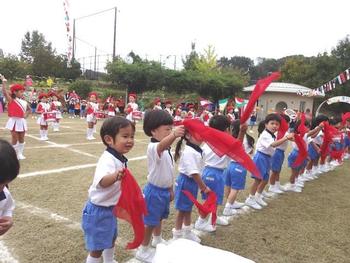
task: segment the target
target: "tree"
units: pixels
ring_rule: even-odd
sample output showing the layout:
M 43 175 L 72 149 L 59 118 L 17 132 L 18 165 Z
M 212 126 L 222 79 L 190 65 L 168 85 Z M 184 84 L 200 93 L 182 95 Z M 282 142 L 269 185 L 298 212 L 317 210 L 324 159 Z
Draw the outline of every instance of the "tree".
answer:
M 186 55 L 185 59 L 182 59 L 183 65 L 185 70 L 195 70 L 195 61 L 199 59 L 199 56 L 195 49 L 195 44 L 193 41 L 191 44 L 191 51 L 189 55 Z
M 209 45 L 207 49 L 204 50 L 204 54 L 201 54 L 198 59 L 194 59 L 194 70 L 204 73 L 206 73 L 212 71 L 217 70 L 217 56 L 215 53 L 215 49 L 213 46 Z
M 10 79 L 18 78 L 22 78 L 27 74 L 31 72 L 31 68 L 29 64 L 21 61 L 15 56 L 13 55 L 9 55 L 3 58 L 0 58 L 0 73 Z
M 236 68 L 241 70 L 244 72 L 249 72 L 252 67 L 253 69 L 254 65 L 254 61 L 251 59 L 247 57 L 239 56 L 234 56 L 229 59 L 225 57 L 221 57 L 218 61 L 218 66 L 224 68 Z

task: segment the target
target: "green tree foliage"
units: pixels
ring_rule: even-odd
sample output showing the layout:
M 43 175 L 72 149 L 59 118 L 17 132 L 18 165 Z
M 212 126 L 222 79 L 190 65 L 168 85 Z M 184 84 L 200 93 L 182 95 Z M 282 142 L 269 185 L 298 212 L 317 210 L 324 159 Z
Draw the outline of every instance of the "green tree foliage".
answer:
M 79 80 L 74 82 L 69 86 L 69 91 L 73 91 L 73 90 L 83 98 L 87 98 L 89 93 L 92 91 L 91 83 L 92 82 L 83 80 Z
M 15 56 L 11 55 L 2 58 L 0 58 L 0 73 L 10 79 L 14 79 L 16 77 L 20 76 L 24 77 L 27 74 L 31 72 L 31 68 L 29 64 L 21 61 Z
M 254 61 L 251 59 L 247 57 L 239 56 L 235 56 L 230 58 L 222 57 L 218 60 L 218 66 L 222 68 L 234 68 L 242 70 L 242 72 L 249 72 L 254 66 Z
M 199 72 L 204 73 L 212 72 L 217 70 L 217 56 L 215 53 L 215 49 L 213 46 L 209 45 L 207 49 L 204 50 L 204 54 L 201 54 L 198 58 L 194 59 L 194 70 Z
M 191 50 L 190 54 L 185 56 L 185 59 L 182 59 L 183 65 L 185 70 L 195 70 L 195 61 L 199 59 L 199 56 L 195 49 L 195 44 L 193 41 L 191 44 Z

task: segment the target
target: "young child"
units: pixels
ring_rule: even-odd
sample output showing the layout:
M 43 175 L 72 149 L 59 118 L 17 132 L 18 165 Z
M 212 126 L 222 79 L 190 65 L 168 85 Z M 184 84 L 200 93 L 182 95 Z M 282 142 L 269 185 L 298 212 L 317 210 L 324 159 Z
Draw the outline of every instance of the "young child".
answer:
M 153 232 L 152 247 L 160 243 L 164 242 L 161 235 L 162 220 L 167 218 L 169 213 L 169 203 L 174 199 L 173 185 L 174 169 L 173 158 L 170 151 L 170 147 L 176 138 L 184 136 L 185 130 L 182 125 L 176 126 L 173 130 L 173 119 L 167 112 L 160 110 L 151 110 L 146 113 L 144 118 L 143 129 L 146 135 L 151 137 L 151 141 L 147 148 L 148 170 L 147 183 L 144 189 L 144 193 L 147 207 L 148 215 L 144 217 L 145 229 L 145 235 L 142 244 L 136 254 L 136 258 L 144 262 L 151 262 L 155 252 L 149 246 Z
M 58 99 L 58 97 L 56 93 L 52 92 L 50 95 L 52 100 L 50 105 L 51 109 L 52 112 L 56 113 L 56 119 L 52 124 L 54 133 L 59 131 L 59 122 L 61 118 L 62 120 L 62 104 Z
M 234 107 L 230 105 L 231 106 L 227 106 L 227 116 L 229 119 L 230 123 L 234 123 L 233 122 L 235 119 L 234 111 Z
M 126 118 L 129 120 L 134 122 L 132 115 L 133 110 L 134 111 L 137 111 L 138 109 L 138 104 L 136 102 L 136 94 L 130 93 L 129 96 L 129 104 L 128 102 L 126 111 L 127 115 Z
M 225 155 L 220 157 L 214 153 L 210 147 L 206 143 L 202 148 L 203 152 L 204 166 L 205 166 L 202 174 L 202 179 L 205 184 L 213 191 L 214 191 L 217 197 L 217 205 L 222 205 L 224 194 L 225 181 L 224 178 L 224 171 L 228 164 L 231 159 Z M 230 123 L 227 117 L 223 115 L 215 115 L 210 119 L 209 126 L 212 128 L 225 132 L 229 133 Z M 215 226 L 211 225 L 210 215 L 208 219 L 199 217 L 195 223 L 195 229 L 207 232 L 211 232 L 215 231 Z M 229 225 L 228 221 L 223 217 L 218 216 L 216 223 L 219 225 Z M 206 200 L 206 194 L 202 192 L 202 198 Z
M 164 110 L 168 112 L 172 117 L 173 115 L 172 102 L 170 100 L 166 100 L 165 103 L 165 108 Z
M 245 204 L 236 201 L 239 191 L 245 189 L 246 178 L 247 170 L 240 164 L 233 160 L 232 159 L 228 167 L 225 171 L 226 178 L 225 179 L 226 191 L 228 194 L 227 201 L 223 213 L 224 216 L 230 216 L 235 214 L 236 210 L 244 206 Z M 235 120 L 232 124 L 232 136 L 236 138 L 242 142 L 246 153 L 251 154 L 253 153 L 254 145 L 254 138 L 247 134 L 246 131 L 248 127 L 246 123 L 241 125 L 239 120 Z
M 279 140 L 275 140 L 276 137 L 275 134 L 279 128 L 280 124 L 280 118 L 278 114 L 268 114 L 262 124 L 264 127 L 263 131 L 259 130 L 259 137 L 257 141 L 256 148 L 256 152 L 253 158 L 253 160 L 257 167 L 263 179 L 261 179 L 252 174 L 254 181 L 250 189 L 250 196 L 246 199 L 245 204 L 250 207 L 256 209 L 262 209 L 263 206 L 267 206 L 267 203 L 263 199 L 262 193 L 269 179 L 269 175 L 271 167 L 271 158 L 274 153 L 274 148 L 280 145 L 286 141 L 293 138 L 293 132 L 284 137 Z M 262 126 L 259 124 L 260 128 Z
M 156 110 L 154 109 L 161 110 L 162 110 L 161 103 L 161 102 L 160 98 L 156 98 L 154 101 L 154 105 L 153 109 Z
M 288 145 L 288 140 L 285 141 L 285 142 L 278 146 L 277 146 L 275 151 L 271 159 L 271 172 L 270 181 L 269 192 L 277 194 L 282 194 L 285 190 L 283 186 L 281 186 L 280 181 L 280 174 L 285 157 L 285 150 L 287 149 Z M 284 114 L 283 113 L 280 117 L 285 119 L 285 121 L 289 124 L 290 120 L 289 116 Z M 289 133 L 287 131 L 287 133 L 285 135 Z
M 0 236 L 5 234 L 13 225 L 12 213 L 15 207 L 14 202 L 10 193 L 7 187 L 8 184 L 16 178 L 19 172 L 20 165 L 19 164 L 15 150 L 13 148 L 7 141 L 0 139 L 0 201 Z
M 6 128 L 11 131 L 11 143 L 17 154 L 18 159 L 22 160 L 26 158 L 23 154 L 24 148 L 24 141 L 25 133 L 28 129 L 26 119 L 30 113 L 30 109 L 28 103 L 23 99 L 24 87 L 19 84 L 14 84 L 10 87 L 11 95 L 7 94 L 6 85 L 7 81 L 4 76 L 0 75 L 0 79 L 2 80 L 2 90 L 4 96 L 8 102 L 8 113 L 9 119 L 6 125 Z
M 102 254 L 104 263 L 115 263 L 114 258 L 114 246 L 118 230 L 117 221 L 112 212 L 114 207 L 118 203 L 121 193 L 121 180 L 123 176 L 123 170 L 127 165 L 127 160 L 124 154 L 128 153 L 134 145 L 134 141 L 135 127 L 133 123 L 121 117 L 112 117 L 105 120 L 100 131 L 100 135 L 103 142 L 107 147 L 101 156 L 97 164 L 94 176 L 93 182 L 89 189 L 89 198 L 83 211 L 82 220 L 82 226 L 84 234 L 86 250 L 90 251 L 85 263 L 99 263 Z
M 96 126 L 97 120 L 95 114 L 99 109 L 99 105 L 97 102 L 97 97 L 98 97 L 96 92 L 90 92 L 88 99 L 89 101 L 87 105 L 87 110 L 86 121 L 88 125 L 87 131 L 87 135 L 86 139 L 89 140 L 94 140 L 95 138 L 94 136 L 93 138 L 94 128 L 95 124 Z
M 48 123 L 45 119 L 44 117 L 44 113 L 46 113 L 50 111 L 51 109 L 50 105 L 47 101 L 48 94 L 42 93 L 39 95 L 39 99 L 40 101 L 37 107 L 36 112 L 41 115 L 40 116 L 37 120 L 37 124 L 41 125 L 40 126 L 40 140 L 44 140 L 44 141 L 48 140 Z
M 291 153 L 289 154 L 288 159 L 288 165 L 291 169 L 291 173 L 289 181 L 290 182 L 285 185 L 285 190 L 288 191 L 295 192 L 299 193 L 302 192 L 302 188 L 304 187 L 304 183 L 303 180 L 300 180 L 300 176 L 308 161 L 306 158 L 302 164 L 298 165 L 295 165 L 295 161 L 297 158 L 299 153 L 299 149 L 296 143 L 294 141 L 292 144 L 293 149 Z M 322 128 L 322 124 L 319 125 L 312 130 L 306 132 L 302 139 L 306 142 L 305 143 L 306 147 L 307 147 L 308 138 L 317 134 Z M 298 133 L 298 128 L 301 124 L 301 120 L 298 120 L 295 125 L 295 133 Z M 304 124 L 308 126 L 308 123 Z
M 186 118 L 190 119 L 194 119 L 196 117 L 195 108 L 194 110 L 194 105 L 191 103 L 190 103 L 187 105 L 188 109 L 188 110 Z
M 176 162 L 180 158 L 179 164 L 178 168 L 179 172 L 175 185 L 175 197 L 174 199 L 175 209 L 178 210 L 176 218 L 175 227 L 172 231 L 173 233 L 173 239 L 184 238 L 200 243 L 200 238 L 192 232 L 191 219 L 191 215 L 193 204 L 181 190 L 188 190 L 196 199 L 199 188 L 201 192 L 208 194 L 210 190 L 201 179 L 201 175 L 203 167 L 202 152 L 200 145 L 202 142 L 197 140 L 188 133 L 177 142 L 174 159 Z M 183 150 L 180 157 L 180 150 L 184 139 L 186 141 L 186 145 Z

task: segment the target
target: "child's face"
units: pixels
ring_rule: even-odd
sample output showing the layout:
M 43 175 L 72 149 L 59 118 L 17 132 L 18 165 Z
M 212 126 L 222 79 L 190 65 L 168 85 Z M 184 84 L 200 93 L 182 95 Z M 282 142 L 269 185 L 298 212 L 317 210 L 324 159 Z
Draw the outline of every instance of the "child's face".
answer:
M 270 120 L 269 122 L 265 124 L 265 128 L 271 132 L 274 133 L 278 131 L 280 124 L 278 121 L 274 120 Z
M 19 91 L 15 91 L 15 96 L 18 98 L 22 98 L 23 96 L 24 91 L 22 90 L 17 90 Z
M 199 140 L 196 139 L 188 133 L 186 133 L 186 138 L 192 143 L 196 145 L 200 145 L 202 142 L 203 141 Z
M 96 96 L 95 95 L 91 95 L 90 98 L 91 103 L 92 102 L 96 102 Z
M 44 103 L 48 102 L 47 101 L 47 98 L 46 97 L 42 97 L 41 101 Z
M 107 141 L 110 147 L 114 149 L 118 152 L 122 154 L 126 154 L 127 153 L 131 150 L 134 145 L 134 135 L 135 133 L 131 125 L 128 126 L 123 128 L 120 128 L 118 133 L 115 137 L 114 140 L 109 140 L 109 142 Z
M 171 133 L 172 131 L 173 126 L 171 125 L 162 125 L 157 128 L 153 130 L 152 131 L 152 136 L 159 141 L 160 141 Z
M 129 102 L 135 102 L 135 98 L 133 96 L 129 96 Z

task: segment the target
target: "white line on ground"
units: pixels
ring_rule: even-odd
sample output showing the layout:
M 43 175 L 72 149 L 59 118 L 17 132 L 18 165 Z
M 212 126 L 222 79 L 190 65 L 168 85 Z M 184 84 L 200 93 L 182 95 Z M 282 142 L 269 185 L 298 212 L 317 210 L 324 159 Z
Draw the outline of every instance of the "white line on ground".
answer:
M 0 262 L 5 263 L 19 263 L 11 254 L 8 248 L 7 248 L 2 240 L 0 240 Z
M 71 148 L 68 148 L 66 145 L 64 146 L 61 145 L 50 141 L 44 141 L 47 143 L 51 145 L 54 145 L 55 146 L 64 148 L 72 152 L 74 152 L 80 154 L 97 159 L 99 158 L 99 157 L 82 151 Z M 39 141 L 41 140 L 37 137 L 32 135 L 26 135 L 29 137 L 37 140 Z
M 96 163 L 91 163 L 89 164 L 79 165 L 66 167 L 57 169 L 47 170 L 33 172 L 21 174 L 17 177 L 22 178 L 36 176 L 41 175 L 45 175 L 50 174 L 59 173 L 76 170 L 89 168 L 97 166 L 96 165 Z M 147 158 L 147 156 L 139 156 L 141 157 L 130 158 L 129 161 L 133 161 L 142 160 Z

